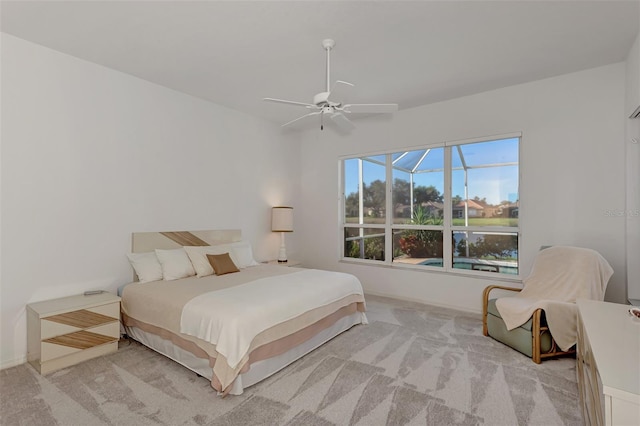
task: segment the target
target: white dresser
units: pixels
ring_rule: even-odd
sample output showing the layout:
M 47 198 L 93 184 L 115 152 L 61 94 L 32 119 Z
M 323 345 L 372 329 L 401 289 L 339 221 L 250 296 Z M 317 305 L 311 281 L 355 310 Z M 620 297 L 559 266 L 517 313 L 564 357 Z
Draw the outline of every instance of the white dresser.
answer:
M 585 424 L 590 425 L 640 425 L 640 322 L 633 319 L 628 313 L 629 305 L 618 304 L 588 300 L 577 300 L 579 314 L 578 320 L 577 371 L 580 396 Z

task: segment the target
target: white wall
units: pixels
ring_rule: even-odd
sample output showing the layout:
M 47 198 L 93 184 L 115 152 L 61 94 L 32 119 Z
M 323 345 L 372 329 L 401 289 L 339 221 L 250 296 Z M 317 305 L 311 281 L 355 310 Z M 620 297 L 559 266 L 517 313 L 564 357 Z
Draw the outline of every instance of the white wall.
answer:
M 392 119 L 362 122 L 351 136 L 340 137 L 330 130 L 320 131 L 316 129 L 305 134 L 302 150 L 301 208 L 296 217 L 305 225 L 303 232 L 296 232 L 296 238 L 307 243 L 302 246 L 304 265 L 353 273 L 361 279 L 366 291 L 476 311 L 481 310 L 481 292 L 492 280 L 392 268 L 365 266 L 338 262 L 340 235 L 338 228 L 338 158 L 343 155 L 367 153 L 399 149 L 426 144 L 522 131 L 521 160 L 521 229 L 522 233 L 521 268 L 525 275 L 530 271 L 532 260 L 541 245 L 575 245 L 597 249 L 616 269 L 606 295 L 607 300 L 622 302 L 626 294 L 625 246 L 625 219 L 606 216 L 606 209 L 623 208 L 625 200 L 624 86 L 625 82 L 625 65 L 621 63 L 435 104 L 399 111 Z
M 640 33 L 639 33 L 629 52 L 626 62 L 626 88 L 625 109 L 626 113 L 625 116 L 628 117 L 640 106 Z
M 627 252 L 628 298 L 640 299 L 640 251 L 640 203 L 640 117 L 634 119 L 626 118 L 626 205 L 625 209 L 627 225 Z M 625 117 L 627 117 L 640 106 L 640 33 L 636 38 L 635 42 L 630 51 L 626 63 L 626 84 Z
M 137 231 L 242 228 L 244 237 L 254 244 L 256 258 L 263 260 L 276 257 L 279 238 L 270 232 L 270 206 L 293 203 L 297 190 L 299 143 L 281 133 L 279 127 L 226 108 L 3 34 L 2 38 L 1 243 L 2 263 L 0 289 L 1 317 L 0 366 L 4 367 L 24 361 L 26 354 L 25 305 L 30 302 L 73 294 L 96 288 L 112 290 L 131 280 L 132 272 L 124 254 L 130 250 L 131 233 Z M 293 240 L 289 250 L 296 252 Z

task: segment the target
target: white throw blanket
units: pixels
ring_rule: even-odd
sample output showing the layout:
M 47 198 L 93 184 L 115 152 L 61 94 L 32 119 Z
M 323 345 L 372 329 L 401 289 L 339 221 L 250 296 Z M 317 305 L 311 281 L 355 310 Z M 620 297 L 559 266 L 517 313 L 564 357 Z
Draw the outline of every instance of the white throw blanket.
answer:
M 363 295 L 361 284 L 357 278 L 349 274 L 309 269 L 294 273 L 259 279 L 245 284 L 203 294 L 187 302 L 183 309 L 181 319 L 181 332 L 201 339 L 216 345 L 216 351 L 224 356 L 231 368 L 236 368 L 247 354 L 253 339 L 261 332 L 298 316 L 312 309 L 332 303 L 354 294 Z M 363 313 L 363 323 L 367 322 Z
M 518 327 L 529 320 L 536 309 L 540 308 L 544 310 L 550 332 L 560 349 L 566 351 L 577 342 L 577 308 L 575 304 L 577 299 L 603 300 L 608 282 L 614 271 L 606 260 L 596 251 L 584 248 L 555 246 L 540 251 L 535 260 L 531 273 L 524 281 L 524 289 L 513 297 L 505 297 L 497 299 L 496 306 L 509 331 Z

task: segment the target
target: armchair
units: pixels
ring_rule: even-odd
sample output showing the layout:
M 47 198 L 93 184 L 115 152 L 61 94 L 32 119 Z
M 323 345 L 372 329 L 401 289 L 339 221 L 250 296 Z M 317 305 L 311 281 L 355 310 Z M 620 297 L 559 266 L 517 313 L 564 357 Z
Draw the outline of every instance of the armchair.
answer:
M 613 272 L 612 268 L 602 256 L 595 251 L 582 248 L 557 246 L 541 250 L 537 255 L 530 275 L 524 279 L 522 289 L 496 285 L 487 286 L 483 293 L 483 334 L 493 338 L 532 358 L 535 363 L 539 363 L 546 358 L 574 354 L 577 337 L 577 310 L 575 302 L 578 298 L 603 300 L 607 284 Z M 490 299 L 490 293 L 494 290 L 503 290 L 516 292 L 515 296 Z
M 575 354 L 575 346 L 567 351 L 560 351 L 549 331 L 543 309 L 536 309 L 529 320 L 515 329 L 508 330 L 496 306 L 496 299 L 489 299 L 491 291 L 496 289 L 518 292 L 522 289 L 495 285 L 485 287 L 483 294 L 483 334 L 511 347 L 529 357 L 538 364 L 545 358 Z

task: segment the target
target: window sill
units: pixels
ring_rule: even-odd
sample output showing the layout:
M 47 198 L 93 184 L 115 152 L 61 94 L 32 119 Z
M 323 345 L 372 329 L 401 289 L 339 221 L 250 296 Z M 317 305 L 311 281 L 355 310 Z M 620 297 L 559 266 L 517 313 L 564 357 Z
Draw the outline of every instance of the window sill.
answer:
M 433 267 L 417 266 L 408 264 L 396 263 L 391 264 L 374 261 L 358 259 L 342 258 L 339 263 L 363 266 L 411 271 L 461 277 L 496 281 L 522 284 L 522 277 L 518 275 L 499 274 L 495 273 L 478 271 L 471 271 L 467 272 L 463 270 L 447 270 L 440 268 Z

